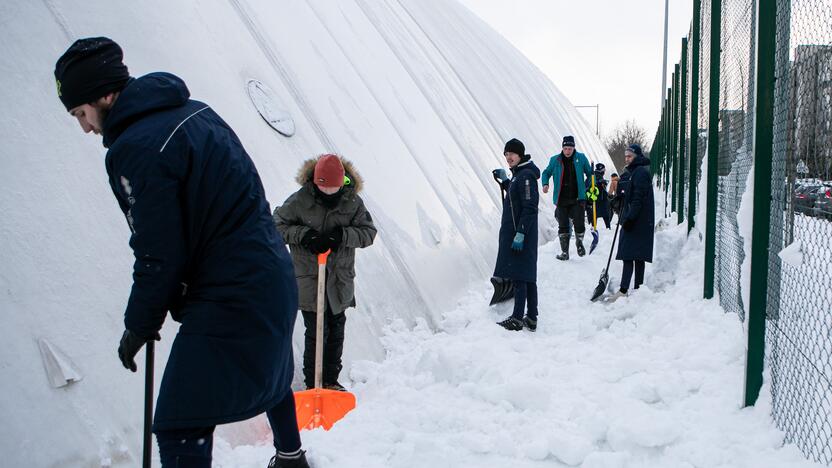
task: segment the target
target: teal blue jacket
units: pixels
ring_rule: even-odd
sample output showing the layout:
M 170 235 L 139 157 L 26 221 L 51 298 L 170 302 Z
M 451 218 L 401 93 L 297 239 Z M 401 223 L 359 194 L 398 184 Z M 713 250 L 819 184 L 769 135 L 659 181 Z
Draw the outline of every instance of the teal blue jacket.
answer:
M 541 181 L 543 186 L 549 185 L 550 177 L 553 181 L 551 187 L 554 204 L 557 205 L 560 191 L 563 173 L 563 154 L 560 153 L 551 157 L 546 168 L 542 173 L 542 179 Z M 586 156 L 582 153 L 575 151 L 571 158 L 575 166 L 578 196 L 578 200 L 586 200 L 585 194 L 587 181 L 591 180 L 593 169 Z M 579 176 L 584 173 L 584 178 Z

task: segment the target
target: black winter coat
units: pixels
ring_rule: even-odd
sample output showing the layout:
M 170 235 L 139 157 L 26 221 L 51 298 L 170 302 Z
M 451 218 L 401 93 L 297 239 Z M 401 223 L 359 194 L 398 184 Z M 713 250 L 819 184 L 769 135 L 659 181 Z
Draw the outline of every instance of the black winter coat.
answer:
M 608 192 L 608 184 L 601 174 L 595 172 L 595 184 L 599 191 L 598 197 L 595 203 L 595 216 L 599 220 L 611 215 L 611 209 L 609 205 L 610 201 Z M 592 211 L 592 204 L 588 199 L 586 207 L 588 215 L 588 219 L 591 223 Z
M 634 159 L 620 179 L 618 187 L 619 196 L 623 196 L 623 203 L 619 219 L 621 226 L 620 240 L 616 257 L 617 260 L 637 260 L 652 262 L 655 221 L 655 212 L 652 178 L 649 168 L 650 160 L 643 156 L 639 156 Z M 629 220 L 633 223 L 630 229 L 623 229 Z
M 541 174 L 539 169 L 531 160 L 512 168 L 512 178 L 502 184 L 507 194 L 503 200 L 503 210 L 499 235 L 499 242 L 498 253 L 494 276 L 514 280 L 530 282 L 536 282 L 538 243 L 538 207 L 539 197 L 538 180 Z M 525 235 L 523 249 L 519 252 L 514 251 L 510 248 L 517 231 Z
M 288 394 L 293 373 L 291 338 L 297 310 L 297 289 L 289 252 L 274 227 L 258 172 L 232 129 L 206 104 L 189 99 L 189 92 L 183 81 L 170 73 L 155 73 L 131 80 L 116 101 L 103 125 L 104 146 L 109 148 L 105 162 L 113 191 L 131 229 L 130 245 L 135 254 L 134 281 L 125 314 L 125 328 L 147 338 L 160 330 L 168 312 L 181 324 L 164 371 L 155 414 L 154 431 L 221 424 L 250 418 L 274 406 Z

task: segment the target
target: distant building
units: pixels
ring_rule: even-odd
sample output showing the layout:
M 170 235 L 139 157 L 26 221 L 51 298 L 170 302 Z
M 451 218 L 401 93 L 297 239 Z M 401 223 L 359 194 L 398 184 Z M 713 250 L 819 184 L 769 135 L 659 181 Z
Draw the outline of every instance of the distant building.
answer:
M 787 133 L 787 167 L 789 171 L 796 171 L 799 161 L 805 162 L 804 170 L 808 172 L 799 176 L 828 180 L 832 179 L 832 45 L 800 45 L 795 49 L 794 60 L 791 62 Z

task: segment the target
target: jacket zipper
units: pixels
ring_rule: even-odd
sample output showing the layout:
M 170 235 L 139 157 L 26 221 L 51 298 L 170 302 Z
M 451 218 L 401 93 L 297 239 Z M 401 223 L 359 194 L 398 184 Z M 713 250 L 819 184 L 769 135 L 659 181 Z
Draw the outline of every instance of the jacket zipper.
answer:
M 513 176 L 509 186 L 508 193 L 512 218 L 513 226 L 516 233 L 517 229 L 514 212 L 513 203 L 511 196 L 511 191 L 510 191 L 516 176 Z

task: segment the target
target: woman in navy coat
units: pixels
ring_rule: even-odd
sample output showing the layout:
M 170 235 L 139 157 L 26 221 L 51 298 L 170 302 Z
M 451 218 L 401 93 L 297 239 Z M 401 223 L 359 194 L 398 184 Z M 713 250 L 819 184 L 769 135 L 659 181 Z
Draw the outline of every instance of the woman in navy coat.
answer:
M 618 189 L 623 201 L 620 214 L 620 222 L 622 229 L 616 259 L 624 261 L 621 283 L 616 298 L 627 294 L 632 276 L 635 271 L 634 289 L 638 289 L 644 281 L 645 262 L 652 262 L 654 230 L 655 222 L 652 177 L 649 169 L 650 160 L 644 155 L 640 145 L 634 144 L 629 146 L 625 152 L 625 160 L 629 177 L 622 176 Z
M 526 154 L 524 144 L 515 138 L 506 143 L 503 153 L 512 172 L 512 179 L 507 178 L 505 170 L 499 169 L 492 172 L 505 193 L 499 238 L 499 247 L 494 276 L 512 280 L 515 294 L 514 310 L 512 315 L 498 324 L 509 330 L 518 331 L 525 327 L 535 332 L 537 323 L 537 289 L 536 282 L 538 243 L 538 210 L 539 194 L 537 181 L 540 177 L 540 170 L 531 160 L 531 156 Z M 524 318 L 524 310 L 527 305 L 527 313 Z

